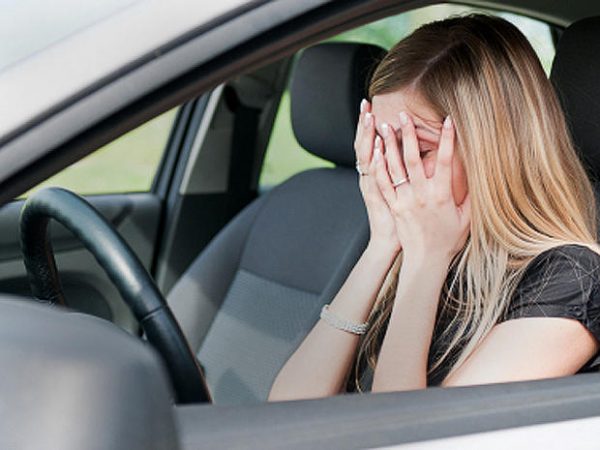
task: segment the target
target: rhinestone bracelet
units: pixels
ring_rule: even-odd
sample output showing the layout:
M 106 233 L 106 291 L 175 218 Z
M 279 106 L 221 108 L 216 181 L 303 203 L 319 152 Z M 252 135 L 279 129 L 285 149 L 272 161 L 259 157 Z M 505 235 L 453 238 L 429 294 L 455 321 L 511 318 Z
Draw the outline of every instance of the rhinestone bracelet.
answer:
M 329 305 L 325 304 L 321 311 L 320 318 L 332 326 L 336 328 L 356 334 L 364 334 L 368 327 L 368 323 L 357 324 L 349 321 L 345 319 L 339 317 L 333 313 L 329 309 Z

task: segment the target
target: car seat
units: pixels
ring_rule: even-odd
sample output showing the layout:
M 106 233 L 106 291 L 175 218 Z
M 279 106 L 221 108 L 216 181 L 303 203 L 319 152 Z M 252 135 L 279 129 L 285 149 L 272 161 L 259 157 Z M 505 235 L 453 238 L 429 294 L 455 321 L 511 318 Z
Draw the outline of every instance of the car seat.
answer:
M 592 181 L 596 195 L 596 200 L 600 199 L 600 186 L 598 182 L 600 174 L 600 147 L 599 143 L 600 135 L 600 84 L 598 80 L 598 75 L 600 68 L 598 57 L 600 53 L 600 17 L 593 17 L 584 19 L 574 23 L 563 32 L 556 49 L 556 54 L 552 66 L 550 78 L 557 92 L 565 113 L 573 139 L 576 148 Z
M 292 120 L 294 133 L 299 143 L 311 153 L 334 163 L 335 168 L 309 170 L 296 175 L 255 200 L 230 222 L 195 260 L 169 293 L 168 300 L 205 372 L 215 404 L 242 404 L 266 401 L 271 386 L 280 369 L 318 320 L 321 307 L 332 300 L 366 245 L 368 237 L 368 221 L 358 185 L 353 144 L 360 100 L 364 98 L 370 72 L 384 51 L 378 47 L 363 44 L 327 43 L 305 49 L 296 64 L 291 85 Z

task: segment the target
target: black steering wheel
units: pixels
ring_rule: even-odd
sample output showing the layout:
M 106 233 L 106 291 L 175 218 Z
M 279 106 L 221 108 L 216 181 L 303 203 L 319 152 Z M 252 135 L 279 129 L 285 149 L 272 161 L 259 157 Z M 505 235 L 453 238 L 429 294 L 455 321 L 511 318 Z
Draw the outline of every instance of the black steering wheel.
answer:
M 66 305 L 47 230 L 50 219 L 54 219 L 71 231 L 93 255 L 115 285 L 143 329 L 148 341 L 156 348 L 166 365 L 178 403 L 212 402 L 204 374 L 170 308 L 143 265 L 128 245 L 110 224 L 85 200 L 72 192 L 59 188 L 45 188 L 29 197 L 22 208 L 20 220 L 21 247 L 33 295 L 41 301 L 52 304 Z

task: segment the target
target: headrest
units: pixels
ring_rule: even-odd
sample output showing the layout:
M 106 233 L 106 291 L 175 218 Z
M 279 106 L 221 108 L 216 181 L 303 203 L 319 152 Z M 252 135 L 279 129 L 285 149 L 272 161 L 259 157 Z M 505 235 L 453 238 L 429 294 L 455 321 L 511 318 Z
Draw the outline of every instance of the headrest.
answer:
M 600 17 L 585 19 L 574 23 L 563 32 L 558 44 L 550 78 L 556 89 L 566 115 L 575 144 L 590 176 L 594 179 L 600 179 L 600 57 Z
M 361 98 L 365 98 L 370 76 L 376 64 L 385 54 L 385 50 L 374 45 L 347 43 L 324 43 L 305 49 L 301 55 L 295 67 L 291 88 L 291 116 L 294 133 L 300 145 L 313 154 L 339 165 L 354 166 L 355 160 L 353 145 Z

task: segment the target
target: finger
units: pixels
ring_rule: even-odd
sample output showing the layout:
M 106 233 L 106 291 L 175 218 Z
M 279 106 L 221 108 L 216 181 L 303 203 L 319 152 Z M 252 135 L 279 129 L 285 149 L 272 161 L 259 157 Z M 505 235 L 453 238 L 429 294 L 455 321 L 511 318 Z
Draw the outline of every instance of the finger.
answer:
M 434 181 L 436 184 L 436 189 L 443 198 L 450 198 L 452 194 L 452 188 L 451 184 L 452 174 L 452 161 L 454 153 L 454 128 L 450 116 L 447 116 L 444 122 L 442 129 L 437 155 L 436 165 L 434 175 Z
M 470 196 L 468 192 L 461 205 L 460 204 L 459 209 L 461 228 L 465 229 L 469 227 L 471 216 L 471 205 Z
M 416 133 L 413 122 L 407 113 L 403 111 L 400 114 L 400 119 L 402 134 L 402 141 L 404 161 L 407 173 L 411 184 L 416 187 L 422 186 L 425 182 L 426 179 L 420 155 Z
M 393 184 L 399 181 L 406 177 L 406 172 L 401 157 L 396 132 L 392 126 L 384 122 L 381 127 L 385 146 L 385 157 L 387 161 L 387 166 Z
M 364 114 L 366 111 L 366 100 L 362 99 L 360 103 L 358 120 L 356 125 L 354 145 L 355 149 L 357 148 L 361 138 L 362 134 L 363 127 Z
M 369 166 L 368 171 L 369 176 L 365 177 L 361 177 L 361 180 L 364 180 L 365 193 L 375 202 L 379 202 L 383 204 L 387 207 L 386 201 L 381 192 L 378 185 L 376 177 L 376 170 L 374 158 L 373 158 Z
M 358 152 L 362 138 L 364 125 L 363 126 L 364 116 L 364 111 L 365 107 L 364 102 L 364 98 L 360 104 L 360 110 L 358 119 L 355 132 L 355 137 L 353 145 L 354 145 L 356 159 L 358 162 Z
M 382 147 L 382 141 L 378 135 L 375 139 L 375 144 L 373 161 L 374 175 L 378 188 L 389 207 L 394 204 L 395 198 L 395 193 L 386 165 L 386 161 L 383 156 Z
M 370 129 L 372 136 L 370 154 L 370 158 L 365 166 L 367 170 L 368 177 L 365 177 L 365 182 L 368 186 L 370 194 L 377 197 L 382 201 L 384 200 L 379 191 L 376 180 L 375 152 L 376 146 L 380 146 L 379 147 L 380 152 L 382 152 L 381 143 L 377 130 L 374 116 L 371 115 L 372 125 Z
M 357 133 L 355 141 L 355 145 L 356 159 L 359 163 L 362 171 L 365 172 L 369 165 L 372 158 L 373 142 L 375 134 L 374 117 L 370 111 L 371 107 L 368 101 L 364 100 L 361 103 L 361 113 L 359 119 Z

